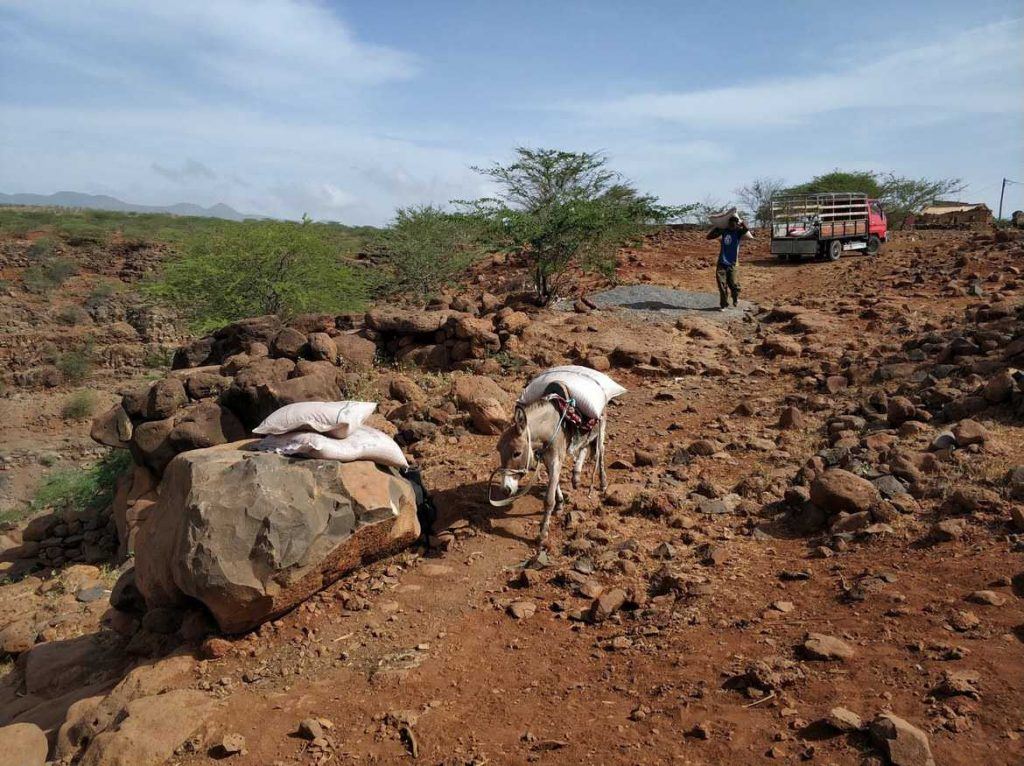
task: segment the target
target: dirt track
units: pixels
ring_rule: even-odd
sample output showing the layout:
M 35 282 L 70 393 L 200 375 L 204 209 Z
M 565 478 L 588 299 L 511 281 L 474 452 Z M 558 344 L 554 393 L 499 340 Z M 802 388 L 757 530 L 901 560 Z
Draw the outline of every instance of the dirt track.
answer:
M 809 762 L 827 764 L 881 763 L 865 734 L 841 735 L 815 722 L 839 704 L 868 719 L 887 708 L 927 731 L 938 764 L 1012 764 L 1024 760 L 1024 597 L 1021 554 L 1000 523 L 972 523 L 964 540 L 934 546 L 923 542 L 933 504 L 895 529 L 824 559 L 816 556 L 821 536 L 798 534 L 753 503 L 722 515 L 699 514 L 686 502 L 675 526 L 575 493 L 554 531 L 553 566 L 524 586 L 513 585 L 537 528 L 540 500 L 532 496 L 505 513 L 486 507 L 484 482 L 493 465 L 494 438 L 470 435 L 426 444 L 419 458 L 456 542 L 440 556 L 405 555 L 334 586 L 300 609 L 236 644 L 227 659 L 201 663 L 199 687 L 216 689 L 226 701 L 210 727 L 245 735 L 247 753 L 231 757 L 231 764 L 407 762 L 413 743 L 422 763 L 716 763 Z M 656 453 L 655 467 L 612 469 L 613 494 L 633 495 L 639 488 L 683 498 L 701 478 L 728 491 L 747 477 L 784 484 L 825 441 L 822 422 L 860 399 L 860 382 L 834 394 L 814 389 L 792 362 L 755 353 L 768 324 L 736 322 L 732 348 L 702 348 L 723 366 L 717 374 L 658 377 L 623 370 L 612 373 L 632 391 L 611 414 L 609 458 L 632 464 L 636 447 Z M 952 261 L 955 242 L 903 235 L 879 257 L 850 256 L 836 263 L 776 264 L 761 240 L 745 250 L 742 268 L 744 297 L 763 306 L 800 303 L 826 323 L 808 353 L 822 349 L 827 373 L 838 355 L 891 356 L 911 330 L 937 327 L 981 299 L 963 294 L 941 296 L 947 283 L 914 279 L 913 269 Z M 596 626 L 566 618 L 590 603 L 564 584 L 575 556 L 562 545 L 579 538 L 619 563 L 581 578 L 611 588 L 648 584 L 663 565 L 690 583 L 688 597 L 657 596 Z M 624 258 L 618 279 L 703 291 L 713 285 L 713 244 L 678 234 Z M 540 320 L 569 344 L 607 335 L 658 351 L 681 334 L 597 312 L 586 316 L 548 314 Z M 955 467 L 949 481 L 999 477 L 1024 458 L 1024 427 L 1005 417 L 991 424 L 995 445 Z M 856 655 L 845 662 L 805 662 L 795 650 L 809 630 L 846 638 Z M 981 697 L 933 698 L 931 692 L 946 669 L 977 672 Z M 709 434 L 736 448 L 673 467 L 672 450 Z M 777 674 L 775 691 L 734 690 L 726 682 L 761 661 Z M 300 718 L 329 718 L 328 749 L 312 749 L 293 733 Z M 778 431 L 779 412 L 788 402 L 800 405 L 809 420 L 801 431 Z M 968 268 L 981 280 L 1013 254 L 999 251 L 996 257 L 972 257 Z M 965 603 L 968 592 L 992 587 L 1007 598 L 1001 607 Z M 533 602 L 537 613 L 520 621 L 506 613 L 509 602 Z M 955 627 L 959 610 L 970 610 L 981 622 L 963 632 Z M 772 449 L 750 448 L 750 438 L 778 440 Z M 752 415 L 731 414 L 742 401 L 751 404 Z M 668 541 L 671 559 L 651 555 Z M 182 756 L 182 763 L 207 762 L 206 755 Z M 716 565 L 701 563 L 713 548 Z

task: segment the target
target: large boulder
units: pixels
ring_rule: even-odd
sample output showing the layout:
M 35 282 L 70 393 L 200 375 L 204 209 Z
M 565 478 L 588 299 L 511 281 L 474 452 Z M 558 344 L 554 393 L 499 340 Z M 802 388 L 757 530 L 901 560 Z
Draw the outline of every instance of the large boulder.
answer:
M 155 382 L 149 389 L 146 404 L 143 410 L 143 416 L 148 420 L 159 420 L 169 417 L 188 402 L 188 397 L 182 381 L 174 377 L 168 377 Z
M 377 352 L 377 345 L 372 341 L 354 334 L 342 334 L 333 338 L 338 352 L 339 362 L 350 368 L 359 369 L 368 369 L 373 366 Z
M 4 763 L 10 766 L 43 766 L 47 759 L 48 745 L 46 736 L 38 726 L 32 723 L 17 723 L 0 728 L 0 753 L 3 753 Z
M 295 359 L 299 358 L 302 354 L 306 347 L 307 341 L 307 336 L 298 330 L 291 328 L 284 328 L 278 333 L 274 337 L 270 347 L 271 352 L 274 356 Z
M 230 377 L 218 374 L 216 366 L 202 371 L 198 371 L 187 376 L 184 380 L 186 391 L 191 399 L 200 400 L 219 396 L 224 391 L 231 385 L 232 381 Z
M 269 345 L 282 327 L 281 319 L 273 314 L 245 319 L 222 327 L 209 336 L 197 340 L 181 348 L 176 353 L 171 367 L 177 369 L 205 365 L 218 364 L 228 357 L 243 351 L 247 351 L 255 343 Z
M 235 374 L 233 384 L 221 395 L 221 402 L 235 413 L 246 427 L 254 428 L 273 408 L 265 392 L 267 386 L 286 381 L 295 368 L 295 363 L 289 359 L 272 359 L 264 357 L 252 362 Z
M 137 463 L 145 465 L 160 474 L 177 451 L 170 440 L 170 435 L 174 428 L 174 418 L 167 418 L 162 420 L 146 421 L 135 428 L 131 448 Z
M 332 337 L 328 334 L 324 332 L 313 332 L 308 337 L 308 348 L 310 357 L 314 360 L 320 360 L 329 362 L 333 364 L 337 361 L 338 352 L 337 347 Z
M 215 705 L 215 700 L 205 693 L 190 689 L 174 689 L 162 694 L 143 697 L 128 703 L 116 724 L 98 735 L 89 745 L 80 762 L 80 766 L 159 766 L 167 761 L 181 745 L 202 727 Z
M 409 482 L 382 471 L 370 462 L 347 463 L 289 458 L 270 453 L 252 452 L 237 444 L 182 453 L 168 466 L 156 506 L 141 524 L 135 541 L 136 586 L 150 608 L 184 605 L 192 598 L 205 604 L 224 632 L 243 632 L 287 611 L 355 567 L 410 545 L 420 534 L 414 494 Z
M 182 451 L 209 447 L 242 439 L 245 435 L 245 429 L 234 414 L 229 410 L 212 401 L 206 401 L 193 406 L 177 417 L 168 438 L 174 448 L 178 451 Z
M 403 335 L 432 334 L 446 325 L 451 313 L 446 311 L 430 311 L 406 310 L 391 308 L 378 308 L 367 313 L 365 320 L 366 324 L 370 329 L 383 333 Z
M 260 393 L 266 397 L 266 401 L 271 411 L 289 404 L 308 401 L 334 401 L 340 399 L 341 393 L 336 376 L 328 376 L 321 374 L 312 374 L 294 378 L 278 383 L 274 383 L 260 389 Z
M 848 471 L 841 469 L 831 469 L 823 473 L 812 482 L 810 489 L 810 498 L 814 504 L 831 515 L 841 512 L 856 513 L 870 510 L 881 500 L 879 491 L 871 482 Z
M 132 670 L 106 695 L 83 698 L 68 707 L 67 714 L 57 733 L 54 759 L 63 762 L 76 762 L 82 753 L 104 732 L 112 733 L 90 758 L 94 758 L 100 753 L 119 751 L 128 744 L 126 736 L 114 737 L 113 733 L 120 730 L 131 703 L 141 699 L 154 698 L 190 685 L 193 679 L 196 662 L 187 654 L 177 654 L 157 661 L 140 665 Z M 187 719 L 175 719 L 162 722 L 161 728 L 176 728 L 180 723 L 182 727 L 174 736 L 182 738 L 170 743 L 173 749 L 196 729 Z M 186 699 L 206 710 L 212 699 L 197 694 Z M 182 697 L 173 697 L 166 702 L 182 702 Z M 142 754 L 136 751 L 132 754 L 138 757 Z
M 133 432 L 132 422 L 120 403 L 118 403 L 102 414 L 93 419 L 89 436 L 95 441 L 105 446 L 120 448 L 127 448 Z
M 476 375 L 455 376 L 452 387 L 452 395 L 457 406 L 468 414 L 476 431 L 482 434 L 491 435 L 499 434 L 508 425 L 512 407 L 511 397 L 490 378 Z

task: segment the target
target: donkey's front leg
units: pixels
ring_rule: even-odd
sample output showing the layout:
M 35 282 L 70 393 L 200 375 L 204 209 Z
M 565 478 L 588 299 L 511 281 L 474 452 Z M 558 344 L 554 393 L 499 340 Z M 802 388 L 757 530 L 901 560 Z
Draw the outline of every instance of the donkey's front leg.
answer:
M 561 462 L 560 458 L 554 457 L 548 466 L 548 472 L 549 480 L 546 497 L 545 508 L 537 545 L 539 553 L 543 549 L 545 540 L 548 532 L 551 516 L 557 506 L 561 505 L 561 492 L 559 484 L 560 480 Z
M 600 489 L 602 493 L 606 491 L 608 486 L 605 463 L 605 448 L 606 426 L 606 420 L 603 415 L 598 426 L 599 431 L 596 448 L 596 461 L 598 465 L 600 484 Z

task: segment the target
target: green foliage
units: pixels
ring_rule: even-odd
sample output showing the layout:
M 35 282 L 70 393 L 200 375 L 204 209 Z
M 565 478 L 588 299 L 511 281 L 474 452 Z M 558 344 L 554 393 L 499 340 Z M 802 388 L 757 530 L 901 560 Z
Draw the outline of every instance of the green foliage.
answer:
M 116 481 L 131 465 L 131 456 L 127 450 L 112 450 L 93 466 L 86 468 L 76 468 L 54 471 L 43 479 L 31 503 L 32 512 L 48 509 L 59 511 L 85 511 L 102 509 L 112 503 Z
M 878 174 L 872 171 L 843 171 L 836 169 L 828 173 L 816 176 L 808 182 L 789 188 L 786 193 L 805 194 L 840 192 L 857 192 L 866 194 L 869 198 L 880 199 L 883 192 L 883 187 Z
M 53 256 L 55 249 L 55 240 L 51 237 L 41 237 L 33 242 L 29 247 L 27 251 L 28 257 L 35 260 L 43 260 Z
M 526 252 L 533 259 L 535 286 L 538 299 L 544 304 L 556 295 L 570 265 L 576 264 L 587 270 L 614 271 L 616 251 L 649 229 L 688 212 L 691 208 L 675 208 L 659 205 L 655 197 L 641 194 L 608 168 L 606 159 L 597 153 L 521 148 L 516 149 L 517 161 L 505 166 L 495 164 L 488 168 L 474 168 L 498 186 L 498 196 L 464 204 L 472 213 L 489 222 L 491 235 L 495 244 L 510 250 Z
M 810 181 L 787 190 L 791 193 L 854 192 L 864 193 L 870 198 L 880 200 L 891 224 L 900 225 L 909 214 L 918 211 L 936 199 L 963 191 L 965 186 L 961 179 L 955 178 L 930 179 L 922 178 L 916 179 L 898 176 L 893 173 L 880 173 L 873 171 L 842 171 L 837 169 L 831 172 L 814 178 Z
M 87 319 L 88 315 L 82 308 L 74 305 L 69 305 L 61 308 L 55 312 L 54 319 L 60 324 L 68 326 L 73 326 Z
M 881 198 L 889 219 L 893 224 L 901 225 L 909 214 L 919 211 L 932 202 L 945 196 L 957 194 L 963 191 L 966 185 L 958 178 L 936 179 L 915 179 L 896 176 L 890 172 L 883 177 L 883 193 Z
M 88 377 L 92 367 L 92 347 L 90 343 L 84 346 L 67 351 L 57 358 L 56 365 L 62 374 L 65 381 L 73 383 L 80 383 Z
M 148 368 L 169 368 L 172 362 L 174 350 L 157 345 L 148 348 L 143 359 L 143 365 Z
M 388 294 L 410 293 L 422 299 L 455 282 L 482 251 L 481 239 L 486 223 L 476 216 L 458 212 L 451 212 L 432 205 L 423 205 L 399 209 L 391 226 L 380 233 L 368 248 L 372 254 L 378 256 L 389 272 L 389 278 L 381 291 Z
M 77 272 L 77 267 L 71 262 L 64 258 L 46 257 L 39 262 L 33 264 L 24 270 L 22 277 L 24 287 L 31 292 L 41 294 L 47 294 L 61 285 Z
M 161 276 L 144 287 L 150 296 L 170 305 L 187 316 L 196 331 L 204 331 L 247 317 L 274 313 L 285 316 L 306 312 L 339 312 L 357 309 L 365 300 L 366 289 L 364 276 L 346 262 L 330 228 L 304 218 L 302 223 L 274 221 L 256 221 L 238 225 L 227 222 L 189 242 L 183 254 L 166 263 Z
M 87 310 L 95 310 L 106 304 L 118 290 L 118 285 L 109 281 L 101 281 L 94 284 L 84 303 Z
M 66 420 L 83 420 L 89 417 L 94 413 L 97 403 L 97 397 L 95 392 L 90 390 L 80 390 L 68 397 L 63 406 L 61 412 L 62 418 Z

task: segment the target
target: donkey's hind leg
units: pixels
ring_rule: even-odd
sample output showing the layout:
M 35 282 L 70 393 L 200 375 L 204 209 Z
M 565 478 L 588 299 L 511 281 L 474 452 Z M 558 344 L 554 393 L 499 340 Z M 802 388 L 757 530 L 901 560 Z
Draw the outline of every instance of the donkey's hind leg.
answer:
M 578 489 L 583 469 L 590 453 L 590 444 L 586 443 L 580 447 L 573 466 L 572 477 L 572 485 L 573 489 Z

